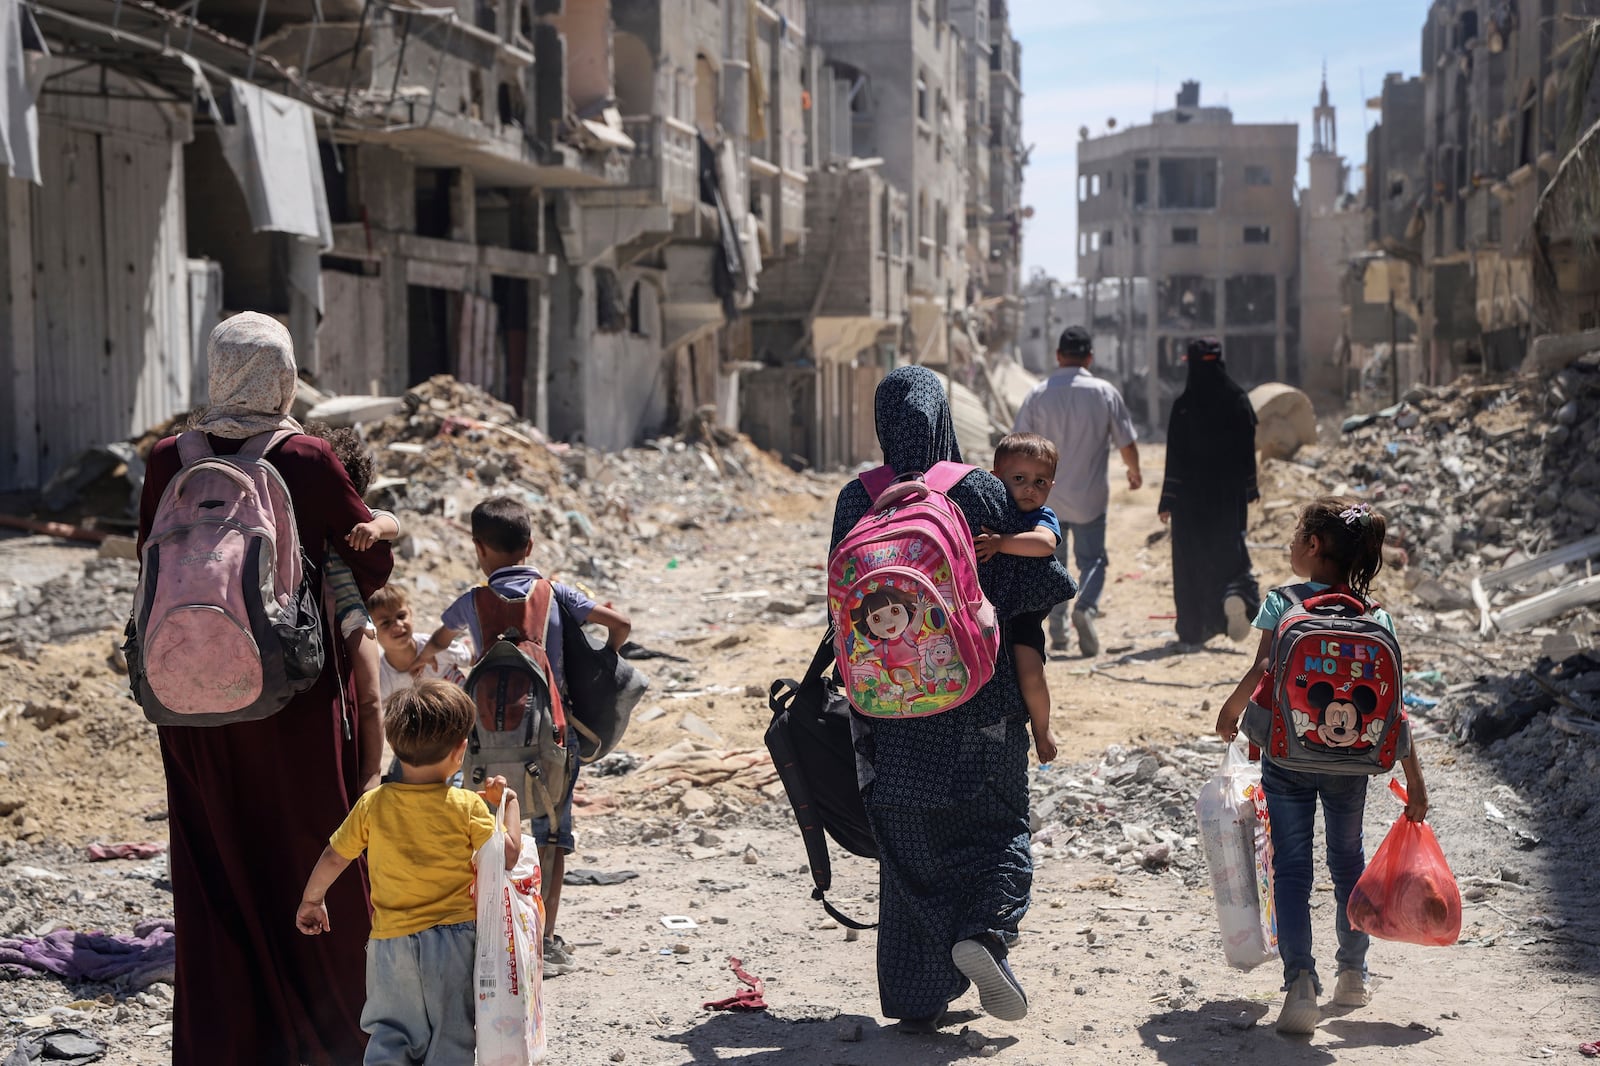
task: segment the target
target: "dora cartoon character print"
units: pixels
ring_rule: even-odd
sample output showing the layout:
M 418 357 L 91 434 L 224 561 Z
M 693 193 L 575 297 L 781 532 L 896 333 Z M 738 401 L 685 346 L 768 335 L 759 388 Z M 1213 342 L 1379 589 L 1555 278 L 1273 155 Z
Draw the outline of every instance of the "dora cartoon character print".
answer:
M 851 625 L 845 671 L 851 701 L 865 713 L 882 716 L 918 715 L 944 709 L 966 688 L 967 672 L 960 662 L 955 641 L 950 632 L 947 612 L 919 591 L 911 581 L 891 576 L 864 582 L 850 598 L 849 618 Z
M 887 467 L 861 476 L 876 505 L 839 543 L 829 560 L 828 605 L 834 627 L 836 661 L 845 692 L 858 713 L 871 717 L 914 717 L 939 713 L 965 702 L 992 678 L 1000 641 L 994 611 L 979 587 L 971 533 L 964 518 L 943 494 L 972 468 L 940 464 L 919 479 L 896 481 Z
M 921 654 L 915 638 L 928 612 L 928 605 L 891 586 L 886 585 L 864 594 L 850 613 L 856 636 L 874 646 L 875 660 L 883 669 L 874 673 L 887 674 L 888 683 L 907 689 L 921 688 Z

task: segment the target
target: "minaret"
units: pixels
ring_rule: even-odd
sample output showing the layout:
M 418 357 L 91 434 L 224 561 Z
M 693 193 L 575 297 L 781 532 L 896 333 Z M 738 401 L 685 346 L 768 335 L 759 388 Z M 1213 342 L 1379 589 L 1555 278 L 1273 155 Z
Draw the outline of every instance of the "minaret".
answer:
M 1306 200 L 1313 211 L 1333 210 L 1345 192 L 1347 172 L 1343 158 L 1338 154 L 1337 141 L 1336 110 L 1330 102 L 1324 63 L 1323 77 L 1317 105 L 1313 112 L 1313 128 L 1311 152 L 1309 158 L 1309 187 Z

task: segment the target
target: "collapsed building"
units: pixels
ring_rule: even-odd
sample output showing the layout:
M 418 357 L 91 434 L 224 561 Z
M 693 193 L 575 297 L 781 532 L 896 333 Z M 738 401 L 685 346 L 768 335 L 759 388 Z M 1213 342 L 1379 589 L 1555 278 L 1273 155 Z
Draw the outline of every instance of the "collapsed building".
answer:
M 834 14 L 825 0 L 707 4 L 692 0 L 460 0 L 443 8 L 414 2 L 246 0 L 0 0 L 9 109 L 1 144 L 0 241 L 0 372 L 12 383 L 0 427 L 0 491 L 37 488 L 86 447 L 134 436 L 206 400 L 205 339 L 221 317 L 246 308 L 279 316 L 291 329 L 303 375 L 325 392 L 394 395 L 439 373 L 483 388 L 553 437 L 618 449 L 715 409 L 717 418 L 810 463 L 853 461 L 852 403 L 890 367 L 948 333 L 946 318 L 987 291 L 968 287 L 965 102 L 978 68 L 963 65 L 976 35 L 1001 33 L 1018 74 L 1001 0 L 984 0 L 959 30 L 945 4 L 898 0 L 880 52 L 837 58 L 814 31 Z M 914 72 L 884 61 L 896 37 L 928 63 Z M 815 398 L 794 435 L 793 377 Z M 1015 98 L 1009 101 L 1006 150 L 1015 154 Z M 911 314 L 907 292 L 932 311 Z

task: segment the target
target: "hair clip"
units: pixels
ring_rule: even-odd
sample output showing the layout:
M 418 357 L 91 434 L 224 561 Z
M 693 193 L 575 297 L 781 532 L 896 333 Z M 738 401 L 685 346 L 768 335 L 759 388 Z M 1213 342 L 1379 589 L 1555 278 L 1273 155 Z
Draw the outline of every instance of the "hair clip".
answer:
M 1340 518 L 1348 525 L 1360 524 L 1364 526 L 1370 525 L 1373 511 L 1370 504 L 1366 502 L 1360 502 L 1340 513 Z

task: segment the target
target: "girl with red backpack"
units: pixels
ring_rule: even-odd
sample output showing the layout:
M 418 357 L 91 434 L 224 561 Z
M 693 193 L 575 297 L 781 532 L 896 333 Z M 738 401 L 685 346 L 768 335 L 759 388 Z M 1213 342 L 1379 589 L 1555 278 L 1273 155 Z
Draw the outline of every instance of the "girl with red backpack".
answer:
M 1370 621 L 1393 635 L 1393 619 L 1369 597 L 1372 581 L 1381 569 L 1386 520 L 1368 504 L 1329 495 L 1313 502 L 1303 510 L 1290 547 L 1291 568 L 1305 583 L 1280 587 L 1267 594 L 1253 625 L 1262 631 L 1257 660 L 1219 711 L 1215 732 L 1231 743 L 1248 708 L 1286 717 L 1287 725 L 1273 735 L 1281 741 L 1287 733 L 1306 743 L 1294 745 L 1296 769 L 1285 765 L 1290 743 L 1269 742 L 1262 752 L 1262 780 L 1270 818 L 1279 952 L 1284 966 L 1286 997 L 1275 1027 L 1282 1034 L 1310 1034 L 1320 1019 L 1320 984 L 1312 951 L 1310 897 L 1313 885 L 1313 836 L 1317 802 L 1323 806 L 1329 870 L 1335 889 L 1337 935 L 1335 1005 L 1363 1007 L 1371 1000 L 1366 961 L 1371 937 L 1353 927 L 1346 912 L 1350 896 L 1365 867 L 1361 832 L 1370 773 L 1381 772 L 1377 761 L 1358 768 L 1349 760 L 1349 751 L 1359 744 L 1375 747 L 1385 724 L 1376 705 L 1366 706 L 1375 656 L 1368 654 L 1369 643 L 1353 640 L 1316 660 L 1300 655 L 1286 661 L 1281 636 L 1295 619 L 1327 609 L 1350 608 L 1336 618 L 1353 632 Z M 1391 719 L 1408 788 L 1407 818 L 1420 823 L 1429 807 L 1427 790 L 1403 713 Z M 1386 677 L 1378 683 L 1389 706 L 1399 705 L 1401 677 Z M 1327 773 L 1303 768 L 1320 744 L 1328 752 Z M 1267 740 L 1250 728 L 1248 714 L 1246 734 L 1259 743 Z M 1305 692 L 1304 698 L 1291 695 L 1291 685 Z M 1359 645 L 1362 650 L 1348 657 L 1340 654 Z M 1310 716 L 1320 703 L 1320 724 Z

